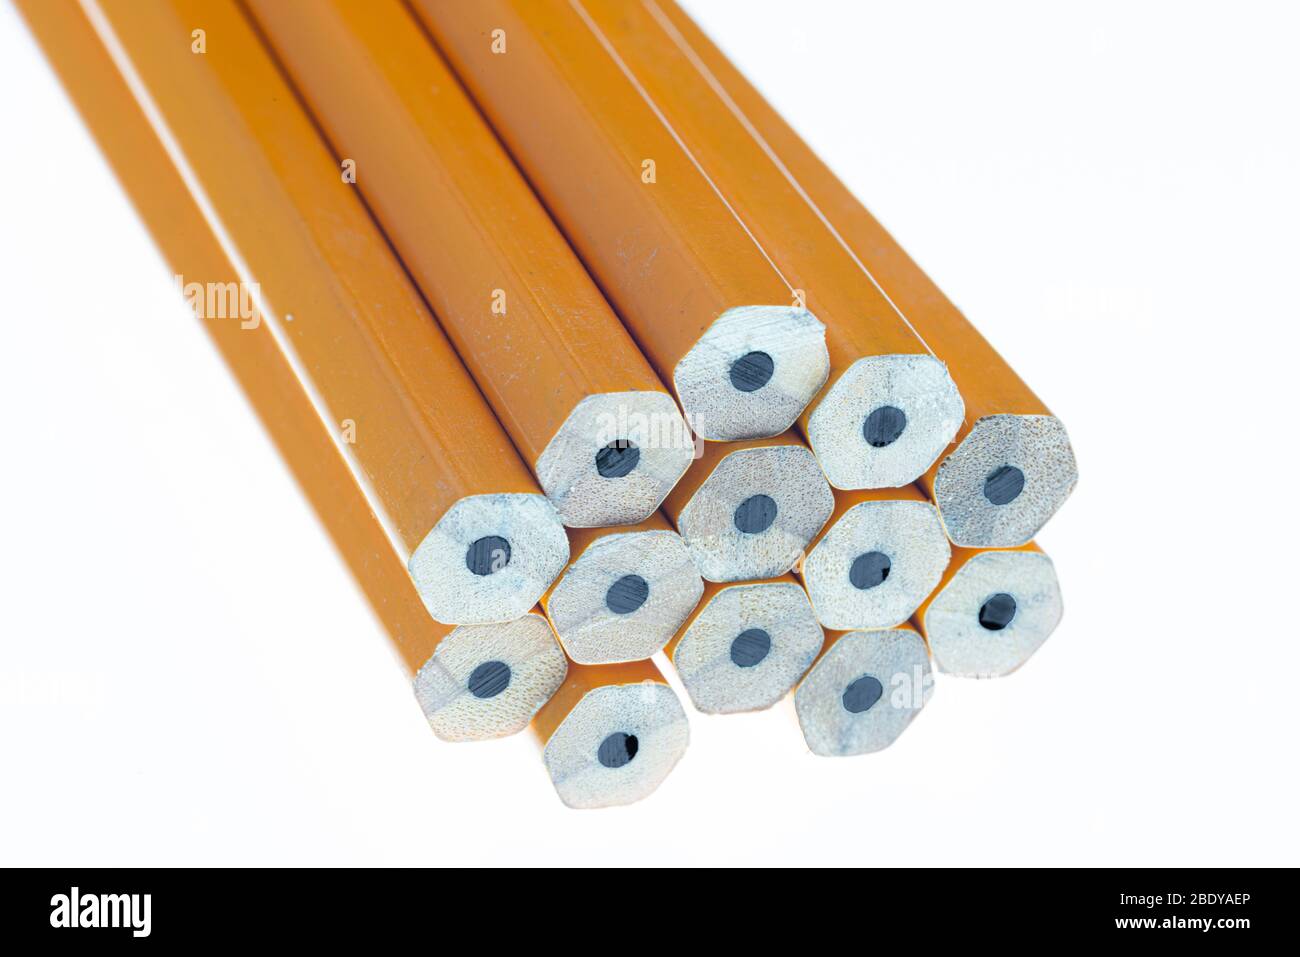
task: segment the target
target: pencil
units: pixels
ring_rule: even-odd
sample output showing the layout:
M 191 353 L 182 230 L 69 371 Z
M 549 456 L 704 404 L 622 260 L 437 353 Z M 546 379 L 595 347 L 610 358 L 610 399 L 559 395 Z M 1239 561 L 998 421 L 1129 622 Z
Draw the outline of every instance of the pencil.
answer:
M 365 197 L 492 407 L 568 526 L 604 526 L 637 523 L 651 514 L 691 461 L 695 444 L 676 405 L 493 134 L 407 10 L 398 0 L 357 3 L 346 0 L 252 0 L 247 4 L 339 158 L 352 163 L 356 188 Z
M 513 734 L 523 730 L 564 681 L 568 662 L 546 618 L 532 612 L 510 622 L 481 625 L 462 625 L 450 629 L 412 675 L 416 697 L 436 736 L 447 741 L 476 741 Z
M 804 549 L 830 518 L 834 504 L 833 494 L 811 451 L 792 431 L 779 436 L 731 443 L 704 442 L 703 453 L 665 500 L 664 511 L 675 523 L 705 580 L 721 582 L 774 578 L 790 571 L 803 555 Z
M 714 715 L 767 709 L 782 699 L 802 677 L 822 649 L 825 635 L 817 622 L 805 592 L 791 575 L 764 581 L 706 585 L 704 599 L 665 650 L 697 710 Z
M 400 557 L 367 502 L 366 495 L 314 403 L 312 390 L 303 382 L 267 325 L 246 326 L 219 318 L 202 323 L 338 549 L 394 645 L 433 730 L 442 737 L 463 740 L 498 736 L 519 731 L 562 682 L 567 663 L 541 618 L 532 614 L 518 623 L 468 626 L 477 639 L 472 654 L 482 656 L 490 649 L 496 659 L 510 661 L 510 675 L 496 674 L 489 697 L 470 680 L 459 686 L 445 686 L 436 702 L 421 692 L 431 665 L 463 645 L 467 629 L 441 625 L 430 619 Z M 74 0 L 22 0 L 19 7 L 170 267 L 176 274 L 206 277 L 215 283 L 236 283 L 237 271 L 92 27 Z M 489 659 L 460 654 L 470 673 Z
M 689 152 L 608 57 L 597 62 L 580 55 L 589 32 L 575 9 L 563 4 L 419 2 L 415 10 L 491 122 L 662 378 L 671 382 L 696 434 L 710 440 L 734 440 L 775 435 L 789 429 L 825 382 L 829 369 L 824 327 Z
M 916 485 L 896 489 L 835 492 L 835 508 L 826 528 L 811 545 L 799 571 L 822 626 L 835 630 L 890 628 L 905 623 L 938 584 L 951 556 L 951 548 L 934 506 Z
M 571 529 L 569 533 L 572 561 L 541 602 L 568 657 L 581 664 L 603 664 L 646 659 L 659 652 L 694 610 L 705 588 L 687 545 L 660 513 L 637 525 L 606 529 Z
M 1077 463 L 1064 425 L 840 181 L 693 22 L 670 0 L 641 0 L 646 5 L 654 5 L 676 29 L 713 87 L 790 179 L 853 255 L 867 266 L 878 283 L 947 366 L 965 401 L 965 420 L 954 439 L 958 443 L 921 477 L 920 482 L 936 503 L 953 544 L 968 547 L 1013 547 L 1027 543 L 1062 505 L 1078 481 Z
M 515 451 L 377 229 L 239 10 L 229 2 L 86 0 L 84 10 L 232 259 L 264 322 L 318 396 L 322 415 L 341 436 L 340 447 L 372 494 L 370 502 L 402 555 L 431 616 L 448 624 L 471 624 L 513 620 L 530 610 L 567 561 L 567 540 L 558 516 Z M 183 39 L 203 29 L 207 52 L 196 55 Z
M 795 691 L 794 702 L 799 723 L 809 749 L 819 756 L 848 756 L 876 752 L 889 746 L 904 732 L 931 697 L 934 688 L 924 639 L 908 625 L 888 630 L 829 632 L 824 651 Z
M 583 11 L 586 25 L 582 55 L 595 61 L 616 57 L 684 141 L 784 275 L 801 291 L 810 309 L 826 324 L 830 369 L 829 387 L 807 407 L 799 422 L 833 486 L 844 489 L 899 487 L 915 481 L 937 460 L 959 428 L 965 415 L 961 397 L 940 355 L 937 359 L 905 313 L 890 299 L 865 264 L 836 237 L 770 155 L 712 83 L 683 36 L 652 0 L 581 0 L 570 5 Z
M 958 548 L 938 587 L 919 609 L 912 620 L 928 642 L 938 671 L 964 677 L 993 677 L 1007 675 L 1021 666 L 1051 635 L 1063 616 L 1063 601 L 1054 565 L 1034 542 L 1014 550 L 983 551 Z
M 533 731 L 543 745 L 543 763 L 562 802 L 572 808 L 607 807 L 632 803 L 652 794 L 673 769 L 689 744 L 689 730 L 686 716 L 676 696 L 651 661 L 592 666 L 570 664 L 566 681 L 533 720 Z

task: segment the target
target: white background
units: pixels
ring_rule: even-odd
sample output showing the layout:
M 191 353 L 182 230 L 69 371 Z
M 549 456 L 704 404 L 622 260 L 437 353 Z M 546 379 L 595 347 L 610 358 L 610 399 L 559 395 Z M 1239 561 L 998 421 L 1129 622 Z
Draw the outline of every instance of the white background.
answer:
M 0 111 L 5 176 L 0 194 L 0 450 L 0 864 L 426 863 L 1297 864 L 1297 680 L 1294 470 L 1300 144 L 1295 113 L 1297 12 L 1288 4 L 694 1 L 687 7 L 1068 423 L 1083 473 L 1077 493 L 1039 539 L 1058 563 L 1068 613 L 1058 633 L 1020 673 L 1001 681 L 941 680 L 929 707 L 890 751 L 854 759 L 818 759 L 806 752 L 788 704 L 755 716 L 692 718 L 692 745 L 675 773 L 643 804 L 605 812 L 567 812 L 555 797 L 528 735 L 481 745 L 443 745 L 429 731 L 381 630 L 203 332 L 180 303 L 166 269 L 13 9 L 0 7 Z

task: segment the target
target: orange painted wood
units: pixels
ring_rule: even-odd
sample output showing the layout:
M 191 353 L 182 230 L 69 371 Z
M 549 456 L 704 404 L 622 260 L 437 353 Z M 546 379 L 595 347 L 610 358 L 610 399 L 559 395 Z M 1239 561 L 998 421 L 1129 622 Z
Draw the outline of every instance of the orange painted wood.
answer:
M 982 417 L 995 414 L 1045 415 L 1052 414 L 1028 386 L 877 221 L 685 13 L 671 0 L 652 0 L 690 44 L 731 97 L 856 254 L 866 263 L 893 301 L 906 314 L 939 358 L 946 362 L 966 404 L 966 420 L 954 441 L 959 444 L 969 433 L 971 425 Z M 920 480 L 931 495 L 937 464 Z
M 157 112 L 211 203 L 214 228 L 225 234 L 241 259 L 239 278 L 264 284 L 261 294 L 335 421 L 356 423 L 353 451 L 408 552 L 414 549 L 448 508 L 465 496 L 487 493 L 538 493 L 539 489 L 368 214 L 240 10 L 229 0 L 86 0 L 92 24 L 99 18 L 155 103 Z M 204 30 L 206 53 L 193 52 L 193 30 Z
M 578 403 L 593 394 L 629 391 L 666 391 L 494 135 L 409 12 L 398 0 L 248 0 L 248 5 L 331 144 L 336 157 L 356 162 L 357 184 L 523 457 L 532 465 Z
M 206 319 L 201 322 L 237 380 L 396 647 L 409 674 L 416 672 L 451 628 L 432 621 L 406 572 L 334 443 L 330 439 L 305 390 L 266 325 L 243 329 L 236 319 Z M 108 55 L 75 0 L 18 0 L 18 6 L 174 274 L 234 283 L 239 276 Z

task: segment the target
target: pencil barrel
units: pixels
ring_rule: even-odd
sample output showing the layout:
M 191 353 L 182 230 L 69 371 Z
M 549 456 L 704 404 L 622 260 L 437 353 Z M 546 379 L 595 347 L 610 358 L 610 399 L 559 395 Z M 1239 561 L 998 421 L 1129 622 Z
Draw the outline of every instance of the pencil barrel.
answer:
M 662 651 L 696 711 L 723 715 L 771 708 L 788 696 L 808 749 L 819 756 L 867 755 L 892 745 L 933 695 L 933 674 L 988 678 L 1016 672 L 1055 631 L 1064 610 L 1054 563 L 1032 539 L 1072 491 L 1078 472 L 1065 427 L 672 0 L 241 0 L 16 0 L 177 277 L 177 286 L 232 371 L 390 636 L 429 727 L 444 742 L 483 741 L 531 728 L 558 798 L 574 809 L 625 805 L 652 794 L 679 763 L 691 738 L 685 709 L 653 658 Z
M 364 196 L 490 404 L 568 525 L 614 525 L 640 521 L 655 509 L 690 461 L 692 442 L 677 407 L 448 68 L 399 0 L 360 4 L 337 0 L 251 0 L 249 7 L 331 145 L 337 161 L 351 164 L 356 189 Z
M 634 337 L 665 381 L 671 381 L 695 431 L 707 439 L 732 440 L 778 434 L 791 426 L 824 383 L 829 370 L 824 325 L 807 308 L 698 163 L 628 73 L 581 5 L 487 1 L 472 3 L 416 2 L 415 10 L 502 137 L 593 276 L 610 297 Z M 493 52 L 494 31 L 506 43 L 506 53 Z

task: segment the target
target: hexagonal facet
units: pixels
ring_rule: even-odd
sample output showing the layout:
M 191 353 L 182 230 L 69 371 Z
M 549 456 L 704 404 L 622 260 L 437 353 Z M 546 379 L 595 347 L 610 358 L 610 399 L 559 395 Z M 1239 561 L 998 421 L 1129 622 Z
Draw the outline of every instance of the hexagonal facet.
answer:
M 414 677 L 413 686 L 417 699 L 437 737 L 449 741 L 481 740 L 512 734 L 524 729 L 538 710 L 564 682 L 568 664 L 546 620 L 533 613 L 507 623 L 459 626 L 446 635 Z
M 698 435 L 713 441 L 731 441 L 775 435 L 789 429 L 825 382 L 829 372 L 829 359 L 825 343 L 825 326 L 807 310 L 771 305 L 730 308 L 717 318 L 674 369 L 674 385 Z
M 993 677 L 1005 675 L 1020 667 L 1050 636 L 1063 616 L 1063 602 L 1052 560 L 1040 552 L 982 552 L 971 557 L 951 578 L 926 609 L 922 622 L 939 671 L 963 677 Z
M 592 527 L 638 523 L 652 514 L 688 467 L 694 456 L 694 440 L 673 399 L 665 392 L 633 391 L 592 395 L 577 405 L 537 460 L 538 481 L 568 527 Z
M 449 508 L 412 554 L 407 566 L 413 581 L 430 614 L 438 621 L 449 624 L 479 624 L 510 621 L 530 611 L 568 562 L 568 539 L 555 509 L 543 496 L 532 494 L 489 494 L 464 497 Z
M 892 744 L 931 697 L 933 686 L 924 640 L 909 627 L 889 630 L 852 632 L 841 636 L 813 667 L 795 692 L 796 713 L 809 749 L 821 756 L 848 756 L 878 751 Z
M 935 509 L 928 501 L 866 501 L 846 511 L 810 552 L 803 566 L 804 581 L 820 624 L 836 630 L 888 628 L 904 623 L 939 582 L 952 552 Z
M 1003 548 L 1023 545 L 1030 541 L 1070 495 L 1078 479 L 1077 463 L 1063 424 L 1051 415 L 992 415 L 977 420 L 966 438 L 938 467 L 934 482 L 934 498 L 952 543 L 970 548 Z
M 687 503 L 678 518 L 678 526 L 704 578 L 713 581 L 736 581 L 772 578 L 788 572 L 829 517 L 834 505 L 833 495 L 813 455 L 804 447 L 779 445 L 740 450 L 726 455 Z
M 965 410 L 961 397 L 944 364 L 928 354 L 863 357 L 839 375 L 808 418 L 808 439 L 831 484 L 840 489 L 894 488 L 909 484 L 924 474 L 949 444 L 963 422 Z
M 593 664 L 643 660 L 661 650 L 697 605 L 705 587 L 685 544 L 677 534 L 667 530 L 608 534 L 596 540 L 576 558 L 557 583 L 548 600 L 546 610 L 569 657 L 578 663 Z
M 543 761 L 562 802 L 573 808 L 605 807 L 632 803 L 652 793 L 668 775 L 688 746 L 689 732 L 686 716 L 674 692 L 666 685 L 654 681 L 635 684 L 602 686 L 587 693 L 555 730 L 543 749 Z
M 765 709 L 779 701 L 808 669 L 822 647 L 824 636 L 802 587 L 791 580 L 732 585 L 719 590 L 699 612 L 672 653 L 672 661 L 696 708 L 704 713 L 730 713 Z

